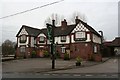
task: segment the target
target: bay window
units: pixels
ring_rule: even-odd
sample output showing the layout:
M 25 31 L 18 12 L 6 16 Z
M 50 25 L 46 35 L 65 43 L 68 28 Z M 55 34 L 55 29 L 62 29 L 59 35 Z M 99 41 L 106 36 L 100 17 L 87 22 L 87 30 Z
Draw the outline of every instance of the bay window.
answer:
M 20 38 L 20 43 L 25 43 L 27 39 L 26 35 L 21 35 Z
M 74 40 L 77 41 L 82 41 L 86 40 L 86 33 L 82 31 L 78 31 L 80 32 L 75 32 L 75 35 Z
M 39 43 L 44 43 L 45 41 L 45 37 L 44 36 L 40 36 L 40 39 Z

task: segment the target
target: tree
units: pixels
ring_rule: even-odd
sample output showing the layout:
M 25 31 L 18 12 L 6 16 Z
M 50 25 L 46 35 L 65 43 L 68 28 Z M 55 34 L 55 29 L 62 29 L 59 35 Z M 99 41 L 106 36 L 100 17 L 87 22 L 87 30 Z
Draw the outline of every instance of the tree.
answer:
M 86 16 L 83 14 L 79 12 L 75 11 L 70 18 L 71 23 L 75 23 L 76 16 L 78 16 L 78 18 L 85 22 L 87 22 Z
M 61 24 L 60 23 L 60 17 L 57 13 L 53 13 L 48 17 L 47 17 L 44 24 L 45 24 L 46 27 L 46 23 L 52 24 L 52 19 L 56 20 L 55 21 L 55 25 Z
M 3 56 L 8 55 L 15 54 L 15 49 L 16 43 L 9 40 L 5 40 L 2 44 L 2 52 Z

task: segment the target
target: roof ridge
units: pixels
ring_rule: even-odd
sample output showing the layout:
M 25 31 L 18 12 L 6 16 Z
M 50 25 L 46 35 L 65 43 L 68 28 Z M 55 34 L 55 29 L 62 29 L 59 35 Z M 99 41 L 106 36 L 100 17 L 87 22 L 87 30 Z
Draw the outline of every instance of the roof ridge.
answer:
M 22 25 L 22 27 L 26 27 L 34 29 L 40 30 L 42 29 L 35 28 L 30 26 L 24 25 Z

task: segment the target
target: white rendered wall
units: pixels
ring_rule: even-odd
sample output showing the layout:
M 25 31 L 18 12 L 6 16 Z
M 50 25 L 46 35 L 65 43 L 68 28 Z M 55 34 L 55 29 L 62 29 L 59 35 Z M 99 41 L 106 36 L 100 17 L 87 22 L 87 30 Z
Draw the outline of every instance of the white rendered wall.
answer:
M 27 39 L 25 43 L 20 43 L 20 36 L 18 39 L 18 47 L 20 47 L 22 45 L 26 45 L 26 47 L 28 47 L 29 37 L 27 37 Z
M 35 42 L 34 37 L 31 37 L 31 47 L 34 47 Z
M 68 36 L 66 36 L 66 42 L 61 42 L 61 36 L 57 37 L 55 37 L 55 44 L 57 42 L 59 44 L 69 44 L 70 42 L 70 37 Z
M 20 43 L 20 36 L 18 39 L 18 47 L 20 47 L 22 45 L 26 45 L 26 47 L 28 47 L 29 37 L 27 37 L 27 39 L 25 43 Z M 27 30 L 26 32 L 25 28 L 23 28 L 20 33 L 19 36 L 24 35 L 22 34 L 27 35 L 28 35 Z
M 101 38 L 94 34 L 93 35 L 93 41 L 94 43 L 98 43 L 101 44 Z

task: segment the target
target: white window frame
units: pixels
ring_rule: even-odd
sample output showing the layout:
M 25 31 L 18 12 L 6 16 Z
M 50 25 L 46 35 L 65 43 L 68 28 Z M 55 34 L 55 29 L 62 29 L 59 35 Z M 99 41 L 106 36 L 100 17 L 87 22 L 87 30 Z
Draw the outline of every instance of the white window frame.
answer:
M 66 47 L 61 47 L 61 52 L 64 53 L 66 52 Z
M 38 41 L 42 41 L 45 42 L 45 37 L 44 36 L 40 36 L 40 40 Z
M 77 31 L 79 32 L 75 32 L 75 38 L 78 39 L 82 38 L 86 38 L 86 33 L 83 31 Z
M 25 41 L 27 39 L 26 35 L 21 35 L 20 38 L 21 41 Z
M 66 42 L 66 36 L 61 36 L 61 42 Z
M 94 45 L 94 53 L 97 53 L 97 47 L 98 46 Z

